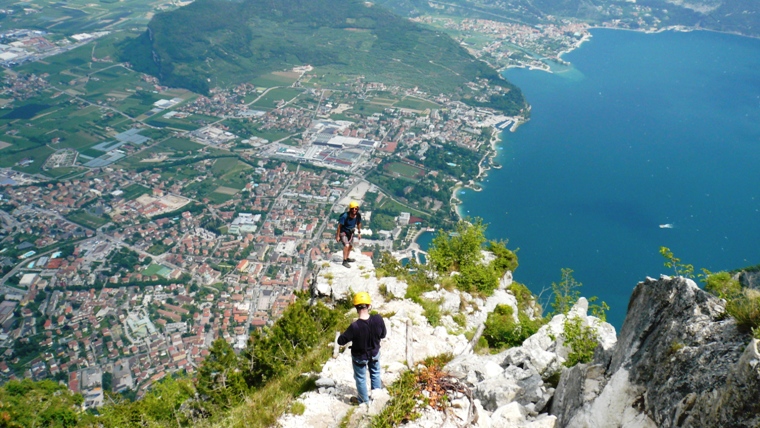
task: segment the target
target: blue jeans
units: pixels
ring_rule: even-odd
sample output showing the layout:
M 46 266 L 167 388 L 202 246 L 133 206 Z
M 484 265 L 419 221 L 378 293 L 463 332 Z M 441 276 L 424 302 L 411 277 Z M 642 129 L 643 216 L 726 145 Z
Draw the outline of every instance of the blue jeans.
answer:
M 369 360 L 352 357 L 353 369 L 358 396 L 359 403 L 365 403 L 369 402 L 369 397 L 366 382 L 366 377 L 367 369 L 369 369 L 371 384 L 371 389 L 382 389 L 382 384 L 380 376 L 380 352 L 376 356 Z

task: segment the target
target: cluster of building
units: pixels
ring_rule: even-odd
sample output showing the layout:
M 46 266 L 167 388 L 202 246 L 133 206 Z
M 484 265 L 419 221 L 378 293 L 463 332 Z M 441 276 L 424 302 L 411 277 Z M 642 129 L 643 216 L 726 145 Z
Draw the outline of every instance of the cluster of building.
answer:
M 549 58 L 556 62 L 562 62 L 560 56 L 563 52 L 571 50 L 576 47 L 579 42 L 588 36 L 588 24 L 566 20 L 556 23 L 530 25 L 481 19 L 471 19 L 455 20 L 450 18 L 425 16 L 413 19 L 419 22 L 455 30 L 464 37 L 475 34 L 486 36 L 487 42 L 482 46 L 474 46 L 474 54 L 498 67 L 528 67 L 548 70 L 549 66 L 542 60 Z M 532 55 L 525 54 L 530 51 Z
M 385 156 L 423 155 L 430 145 L 448 143 L 475 150 L 489 140 L 481 130 L 511 119 L 487 110 L 472 108 L 438 95 L 433 101 L 442 107 L 424 112 L 389 106 L 369 116 L 352 111 L 357 99 L 370 103 L 376 90 L 418 97 L 419 93 L 372 83 L 358 83 L 346 92 L 336 91 L 284 105 L 263 114 L 246 116 L 243 100 L 255 89 L 249 84 L 178 106 L 171 100 L 156 106 L 190 114 L 233 116 L 257 122 L 256 127 L 296 133 L 289 145 L 262 144 L 257 152 L 236 152 L 245 165 L 236 178 L 243 188 L 231 189 L 230 197 L 219 204 L 200 194 L 197 184 L 214 180 L 216 159 L 203 149 L 182 159 L 182 165 L 131 170 L 108 164 L 90 165 L 91 170 L 74 178 L 53 183 L 2 188 L 0 240 L 10 248 L 3 272 L 5 303 L 0 304 L 0 380 L 23 376 L 64 380 L 72 390 L 83 392 L 88 407 L 99 405 L 104 390 L 144 392 L 151 384 L 176 371 L 195 372 L 213 340 L 222 337 L 239 350 L 244 347 L 251 331 L 271 323 L 293 301 L 296 291 L 307 289 L 311 270 L 332 259 L 336 218 L 350 199 L 362 199 L 366 192 L 382 193 L 361 178 Z M 408 224 L 419 221 L 406 212 L 399 216 L 394 231 L 372 231 L 372 212 L 363 211 L 365 245 L 389 250 Z M 99 146 L 95 150 L 126 155 L 152 144 L 136 127 Z M 218 147 L 240 138 L 220 126 L 202 128 L 192 135 L 197 141 Z M 64 240 L 72 243 L 65 252 L 39 252 Z M 351 120 L 330 120 L 331 114 L 339 114 Z M 93 225 L 81 218 L 102 218 Z M 443 201 L 428 201 L 431 206 L 441 207 Z M 32 251 L 23 265 L 19 256 Z M 425 175 L 438 175 L 419 166 Z
M 7 67 L 15 66 L 30 61 L 34 61 L 48 56 L 55 55 L 74 48 L 93 39 L 109 34 L 109 32 L 83 33 L 71 36 L 71 40 L 65 38 L 55 42 L 49 41 L 47 32 L 41 30 L 19 29 L 0 32 L 0 65 Z M 30 8 L 24 12 L 37 13 L 38 9 Z M 4 9 L 5 14 L 13 14 L 13 9 Z

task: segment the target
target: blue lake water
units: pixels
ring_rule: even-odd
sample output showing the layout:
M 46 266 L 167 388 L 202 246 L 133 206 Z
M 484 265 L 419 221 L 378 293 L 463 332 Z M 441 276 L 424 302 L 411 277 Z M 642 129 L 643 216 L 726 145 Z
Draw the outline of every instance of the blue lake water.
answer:
M 489 225 L 487 233 L 490 239 L 509 239 L 508 248 L 518 248 L 519 264 L 514 277 L 537 294 L 560 280 L 560 268 L 572 268 L 585 296 L 597 296 L 611 306 L 609 321 L 619 329 L 622 325 L 631 291 L 644 278 L 673 273 L 663 266 L 658 247 L 667 246 L 686 263 L 716 271 L 760 264 L 760 40 L 707 32 L 643 34 L 635 32 L 597 29 L 590 40 L 563 58 L 573 64 L 569 70 L 553 73 L 510 68 L 504 76 L 521 87 L 532 108 L 532 119 L 513 133 L 505 131 L 497 160 L 504 168 L 490 171 L 480 193 L 469 190 L 459 194 L 461 215 L 483 218 Z M 670 223 L 674 228 L 658 227 Z

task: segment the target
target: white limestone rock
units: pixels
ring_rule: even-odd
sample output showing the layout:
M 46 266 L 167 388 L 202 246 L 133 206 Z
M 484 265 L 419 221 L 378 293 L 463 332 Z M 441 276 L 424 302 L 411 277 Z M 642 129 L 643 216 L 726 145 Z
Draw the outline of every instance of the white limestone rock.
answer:
M 363 254 L 354 251 L 351 256 L 357 260 L 348 268 L 341 265 L 342 253 L 334 253 L 330 262 L 323 262 L 312 288 L 312 292 L 317 295 L 331 297 L 335 299 L 351 299 L 354 293 L 361 291 L 366 291 L 370 293 L 374 306 L 383 301 L 380 293 L 374 267 L 371 258 Z
M 524 426 L 524 428 L 555 428 L 557 425 L 557 420 L 556 416 L 545 414 L 541 414 L 533 420 L 528 421 Z
M 400 299 L 405 298 L 408 285 L 403 281 L 398 280 L 396 277 L 385 277 L 378 280 L 379 287 L 384 287 L 387 294 L 393 298 Z
M 423 293 L 422 297 L 427 300 L 438 302 L 440 302 L 439 306 L 441 313 L 448 314 L 457 313 L 459 312 L 462 300 L 458 291 L 450 292 L 444 289 L 440 289 L 433 291 Z
M 510 306 L 513 310 L 513 315 L 515 322 L 518 322 L 517 313 L 518 315 L 517 301 L 514 295 L 505 290 L 497 289 L 494 293 L 485 300 L 479 299 L 472 299 L 472 301 L 478 308 L 477 312 L 468 317 L 467 322 L 468 329 L 474 329 L 485 322 L 489 313 L 493 312 L 494 308 L 498 305 L 505 305 Z
M 502 427 L 520 427 L 527 423 L 527 411 L 518 402 L 511 402 L 495 410 L 491 415 L 491 422 L 493 426 Z

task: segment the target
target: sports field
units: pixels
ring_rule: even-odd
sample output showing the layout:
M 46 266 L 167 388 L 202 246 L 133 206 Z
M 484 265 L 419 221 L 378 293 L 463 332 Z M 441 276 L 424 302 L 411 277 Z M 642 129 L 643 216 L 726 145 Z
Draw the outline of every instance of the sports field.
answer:
M 423 169 L 403 163 L 399 162 L 395 162 L 389 164 L 385 167 L 387 172 L 394 174 L 394 173 L 406 178 L 411 179 L 415 179 L 420 177 L 424 175 L 425 171 Z

